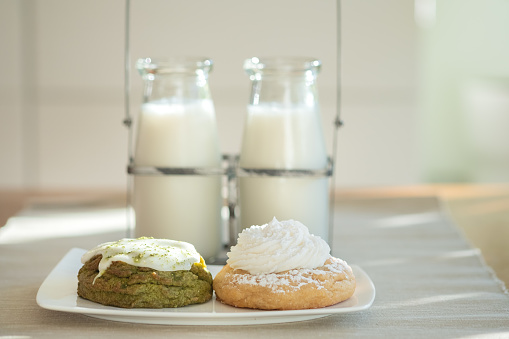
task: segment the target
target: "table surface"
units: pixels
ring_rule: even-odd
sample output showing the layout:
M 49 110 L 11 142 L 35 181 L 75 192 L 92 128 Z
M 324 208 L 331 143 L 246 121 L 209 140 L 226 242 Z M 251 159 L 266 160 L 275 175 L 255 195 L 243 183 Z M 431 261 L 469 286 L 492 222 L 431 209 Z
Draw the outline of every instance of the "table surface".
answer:
M 484 188 L 433 187 L 419 188 L 403 188 L 341 191 L 337 194 L 334 222 L 333 254 L 363 268 L 374 282 L 377 296 L 372 307 L 367 310 L 299 322 L 265 325 L 221 326 L 180 326 L 135 324 L 96 319 L 83 315 L 46 310 L 37 305 L 35 298 L 40 285 L 62 257 L 73 247 L 90 248 L 104 241 L 115 240 L 126 235 L 122 230 L 117 229 L 78 236 L 69 232 L 59 237 L 36 238 L 37 228 L 26 241 L 2 241 L 2 232 L 8 228 L 0 229 L 0 336 L 45 337 L 83 337 L 102 336 L 123 337 L 184 335 L 188 337 L 278 337 L 343 336 L 376 337 L 449 338 L 482 336 L 509 337 L 509 297 L 502 282 L 495 276 L 504 277 L 509 249 L 506 245 L 509 223 L 509 189 L 496 187 Z M 19 212 L 16 201 L 33 206 L 24 210 L 25 219 L 45 226 L 41 213 L 47 218 L 57 205 L 61 213 L 63 204 L 69 215 L 78 210 L 105 210 L 123 207 L 123 194 L 78 194 L 62 193 L 49 195 L 30 192 L 15 194 L 0 194 L 0 204 L 10 200 L 9 215 Z M 84 214 L 76 214 L 77 225 Z M 490 267 L 499 267 L 494 271 Z

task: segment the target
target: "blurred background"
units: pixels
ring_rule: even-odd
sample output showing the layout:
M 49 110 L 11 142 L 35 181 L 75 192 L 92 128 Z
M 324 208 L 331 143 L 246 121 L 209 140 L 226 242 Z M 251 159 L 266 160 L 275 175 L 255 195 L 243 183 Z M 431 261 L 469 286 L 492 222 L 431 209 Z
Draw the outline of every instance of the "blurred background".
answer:
M 239 153 L 245 109 L 249 96 L 249 81 L 242 68 L 243 59 L 254 56 L 285 55 L 311 56 L 322 60 L 323 67 L 318 79 L 325 135 L 331 152 L 337 88 L 337 41 L 341 41 L 340 74 L 341 91 L 340 112 L 345 125 L 338 131 L 336 181 L 337 188 L 393 186 L 429 183 L 508 183 L 509 176 L 509 2 L 502 0 L 342 0 L 338 34 L 336 0 L 258 0 L 254 2 L 231 0 L 198 1 L 158 0 L 131 0 L 131 87 L 130 108 L 133 115 L 137 112 L 142 96 L 141 79 L 134 69 L 135 59 L 150 56 L 197 55 L 213 58 L 215 65 L 209 79 L 215 105 L 222 151 L 226 153 Z M 102 1 L 54 0 L 2 0 L 0 9 L 0 189 L 46 189 L 89 188 L 124 189 L 126 185 L 127 130 L 124 126 L 124 64 L 125 2 L 121 0 Z

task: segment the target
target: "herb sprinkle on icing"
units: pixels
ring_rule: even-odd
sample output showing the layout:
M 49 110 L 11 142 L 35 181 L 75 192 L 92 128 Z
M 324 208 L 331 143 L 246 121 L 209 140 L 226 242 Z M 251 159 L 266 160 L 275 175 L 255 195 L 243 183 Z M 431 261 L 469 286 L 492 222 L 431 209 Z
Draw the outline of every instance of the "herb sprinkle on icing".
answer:
M 185 242 L 166 239 L 157 239 L 145 237 L 134 239 L 127 238 L 112 242 L 103 243 L 85 253 L 80 260 L 84 264 L 94 256 L 101 254 L 102 258 L 99 264 L 99 273 L 95 278 L 101 277 L 113 261 L 120 261 L 135 266 L 151 268 L 160 271 L 167 271 L 190 270 L 193 264 L 198 263 L 204 264 L 203 260 L 192 244 Z

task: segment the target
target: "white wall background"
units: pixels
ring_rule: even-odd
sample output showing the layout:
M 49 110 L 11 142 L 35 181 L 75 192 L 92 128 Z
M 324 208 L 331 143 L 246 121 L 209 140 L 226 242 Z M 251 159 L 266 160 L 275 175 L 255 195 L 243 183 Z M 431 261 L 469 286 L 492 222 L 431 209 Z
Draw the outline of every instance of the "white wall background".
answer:
M 509 12 L 509 4 L 502 0 L 477 1 L 473 0 L 415 0 L 418 8 L 437 9 L 424 16 L 426 27 L 416 25 L 414 2 L 406 0 L 342 0 L 341 75 L 342 92 L 341 111 L 345 125 L 339 132 L 336 175 L 338 187 L 399 185 L 441 181 L 509 182 L 509 79 L 509 22 L 503 14 Z M 127 130 L 122 124 L 124 116 L 124 1 L 22 0 L 0 1 L 0 188 L 124 188 L 126 180 Z M 248 99 L 249 83 L 242 69 L 243 59 L 257 55 L 303 55 L 317 57 L 323 61 L 323 69 L 318 81 L 327 141 L 332 145 L 332 129 L 336 100 L 336 0 L 261 0 L 246 2 L 236 0 L 192 1 L 166 0 L 131 0 L 131 65 L 137 57 L 176 55 L 203 55 L 214 59 L 215 67 L 210 78 L 223 152 L 236 154 L 240 146 L 244 109 Z M 141 96 L 141 81 L 132 67 L 132 112 L 136 112 Z

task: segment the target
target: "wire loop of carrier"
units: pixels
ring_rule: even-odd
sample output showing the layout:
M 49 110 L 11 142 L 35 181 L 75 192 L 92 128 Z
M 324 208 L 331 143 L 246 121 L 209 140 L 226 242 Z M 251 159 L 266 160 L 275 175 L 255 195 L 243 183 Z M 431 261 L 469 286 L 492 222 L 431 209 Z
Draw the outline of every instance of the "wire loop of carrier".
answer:
M 224 175 L 242 177 L 330 177 L 333 173 L 333 160 L 328 156 L 328 163 L 326 168 L 320 169 L 277 169 L 255 168 L 243 168 L 238 165 L 238 156 L 232 156 L 226 155 L 222 158 L 227 160 L 227 164 L 222 168 L 192 167 L 166 167 L 144 166 L 129 165 L 127 169 L 128 174 L 135 175 L 155 176 L 166 175 L 194 175 L 207 176 Z
M 332 176 L 333 172 L 333 163 L 330 157 L 328 157 L 327 167 L 322 169 L 275 169 L 253 168 L 247 168 L 237 167 L 236 174 L 239 177 L 303 177 L 328 177 Z

